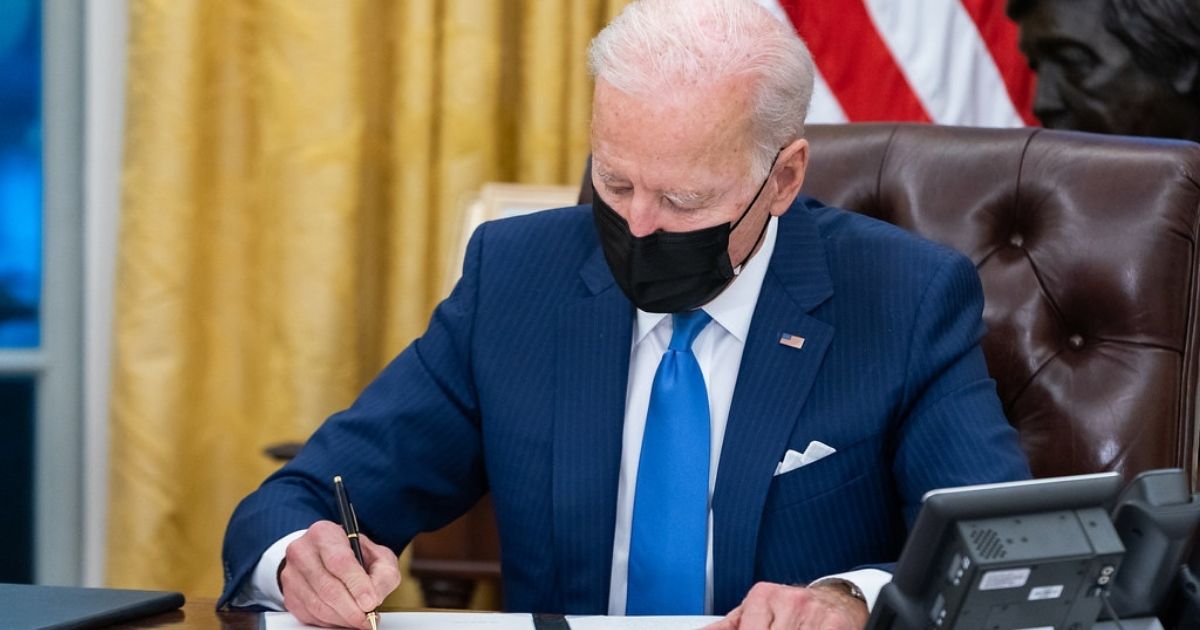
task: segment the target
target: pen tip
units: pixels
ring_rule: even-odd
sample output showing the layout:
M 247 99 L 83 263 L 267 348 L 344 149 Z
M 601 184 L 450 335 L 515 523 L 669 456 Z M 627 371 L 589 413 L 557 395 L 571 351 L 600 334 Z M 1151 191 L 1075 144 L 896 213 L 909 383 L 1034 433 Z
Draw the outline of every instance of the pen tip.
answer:
M 376 613 L 373 612 L 368 614 L 368 619 L 370 623 L 372 630 L 378 630 L 378 617 Z
M 334 483 L 342 483 L 342 478 L 339 474 L 333 478 Z

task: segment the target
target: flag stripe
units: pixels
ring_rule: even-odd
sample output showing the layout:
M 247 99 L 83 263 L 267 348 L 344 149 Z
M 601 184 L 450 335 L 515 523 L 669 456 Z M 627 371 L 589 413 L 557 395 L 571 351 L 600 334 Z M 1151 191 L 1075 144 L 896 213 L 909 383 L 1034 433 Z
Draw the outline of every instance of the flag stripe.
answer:
M 783 334 L 780 339 L 779 344 L 787 346 L 796 349 L 802 349 L 805 342 L 805 337 L 796 336 L 789 334 Z
M 789 20 L 812 50 L 818 68 L 808 122 L 829 123 L 875 120 L 911 120 L 964 125 L 995 126 L 1037 125 L 1032 112 L 1034 77 L 1017 47 L 1018 27 L 1004 14 L 1005 0 L 841 0 L 832 3 L 815 0 L 757 0 L 779 18 Z
M 781 4 L 800 36 L 807 42 L 819 70 L 824 77 L 849 121 L 896 120 L 931 122 L 930 117 L 876 29 L 862 0 L 841 0 L 836 11 L 822 10 L 830 5 L 799 0 L 780 0 Z M 860 77 L 870 77 L 870 81 L 862 81 Z
M 995 62 L 1012 102 L 1027 125 L 1038 125 L 1032 113 L 1032 105 L 1035 88 L 1035 77 L 1018 47 L 1019 32 L 1016 24 L 1004 14 L 1005 0 L 961 0 L 965 9 L 975 23 Z
M 959 0 L 864 0 L 868 12 L 879 33 L 934 121 L 938 123 L 983 126 L 1020 126 L 1023 122 L 1013 105 L 997 67 L 975 24 Z
M 818 70 L 815 74 L 815 82 L 812 99 L 808 114 L 807 121 L 811 123 L 838 124 L 848 122 L 848 119 L 824 78 Z

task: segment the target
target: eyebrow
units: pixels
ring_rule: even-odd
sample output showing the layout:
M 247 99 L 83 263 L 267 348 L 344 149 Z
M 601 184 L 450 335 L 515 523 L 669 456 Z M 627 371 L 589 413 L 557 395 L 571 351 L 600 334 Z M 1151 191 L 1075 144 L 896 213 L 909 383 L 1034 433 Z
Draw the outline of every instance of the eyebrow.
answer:
M 716 191 L 710 190 L 665 190 L 661 194 L 677 205 L 684 205 L 701 204 L 709 202 L 717 196 Z M 627 185 L 628 179 L 610 172 L 602 166 L 597 165 L 597 176 L 603 183 L 610 184 L 618 183 Z
M 626 178 L 618 176 L 608 171 L 602 166 L 597 165 L 596 169 L 599 178 L 602 182 L 607 183 L 621 182 L 625 183 L 629 182 Z

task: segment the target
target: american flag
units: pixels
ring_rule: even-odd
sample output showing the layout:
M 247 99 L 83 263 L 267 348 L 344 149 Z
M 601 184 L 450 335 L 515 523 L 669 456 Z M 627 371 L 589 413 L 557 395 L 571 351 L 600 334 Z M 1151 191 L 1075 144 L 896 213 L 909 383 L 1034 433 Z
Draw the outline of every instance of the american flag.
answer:
M 805 342 L 805 338 L 798 336 L 785 333 L 780 336 L 779 344 L 796 349 L 801 349 Z
M 814 124 L 871 121 L 915 121 L 957 125 L 1008 127 L 1038 124 L 1031 112 L 1035 78 L 1017 47 L 1017 26 L 1004 15 L 1005 0 L 758 0 L 779 17 L 788 19 L 811 49 L 818 72 L 816 88 L 808 120 Z

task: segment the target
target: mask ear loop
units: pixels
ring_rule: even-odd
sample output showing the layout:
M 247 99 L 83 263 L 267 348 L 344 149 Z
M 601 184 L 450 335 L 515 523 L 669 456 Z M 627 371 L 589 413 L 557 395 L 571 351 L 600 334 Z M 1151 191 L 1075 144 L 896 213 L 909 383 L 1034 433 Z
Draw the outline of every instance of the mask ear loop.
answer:
M 730 229 L 731 234 L 746 217 L 757 201 L 773 174 L 773 170 L 783 149 L 781 148 L 773 158 L 766 177 L 744 212 L 732 225 Z M 754 244 L 747 255 L 745 259 L 734 268 L 734 277 L 738 276 L 750 258 L 757 249 L 762 241 L 769 225 L 770 217 L 768 217 L 758 235 Z

